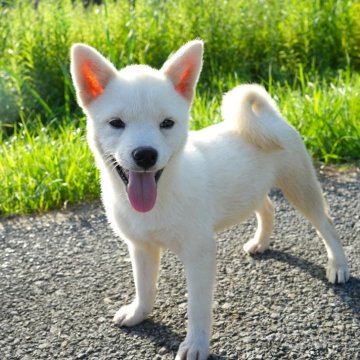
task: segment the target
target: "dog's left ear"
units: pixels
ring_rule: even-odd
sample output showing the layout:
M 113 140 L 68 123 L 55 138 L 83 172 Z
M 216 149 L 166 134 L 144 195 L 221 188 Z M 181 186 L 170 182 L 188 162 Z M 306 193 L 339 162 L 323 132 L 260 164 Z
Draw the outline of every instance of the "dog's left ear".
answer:
M 203 45 L 203 41 L 199 40 L 193 40 L 183 46 L 165 62 L 161 69 L 161 70 L 172 82 L 177 92 L 190 102 L 193 100 L 195 89 L 202 67 Z

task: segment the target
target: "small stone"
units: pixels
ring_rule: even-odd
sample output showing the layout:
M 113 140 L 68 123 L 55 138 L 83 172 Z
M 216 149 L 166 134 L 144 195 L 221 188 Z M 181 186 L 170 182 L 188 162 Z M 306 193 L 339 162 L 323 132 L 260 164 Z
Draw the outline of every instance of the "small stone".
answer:
M 253 342 L 253 338 L 251 337 L 246 337 L 242 338 L 242 341 L 246 344 L 252 343 Z
M 51 326 L 49 331 L 53 334 L 58 332 L 59 330 L 56 326 L 52 325 L 54 326 Z
M 273 319 L 278 319 L 280 316 L 281 315 L 277 313 L 274 313 L 270 314 L 270 317 Z
M 45 343 L 41 343 L 38 347 L 40 350 L 41 348 L 41 350 L 46 348 L 50 346 L 50 344 L 46 342 Z
M 31 356 L 27 354 L 27 355 L 24 356 L 20 359 L 23 360 L 32 360 L 32 357 Z

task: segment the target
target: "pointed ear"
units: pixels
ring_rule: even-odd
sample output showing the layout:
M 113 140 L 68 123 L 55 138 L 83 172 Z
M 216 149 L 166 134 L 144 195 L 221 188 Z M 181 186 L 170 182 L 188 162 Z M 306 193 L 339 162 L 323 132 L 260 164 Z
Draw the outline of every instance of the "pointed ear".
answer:
M 190 102 L 193 100 L 195 89 L 202 67 L 203 43 L 201 40 L 193 40 L 183 46 L 165 62 L 161 69 L 161 70 L 172 82 L 177 92 Z
M 117 71 L 113 65 L 92 47 L 82 44 L 74 44 L 71 49 L 71 74 L 76 90 L 78 102 L 82 106 L 86 106 L 104 92 L 106 87 L 112 78 L 116 75 Z

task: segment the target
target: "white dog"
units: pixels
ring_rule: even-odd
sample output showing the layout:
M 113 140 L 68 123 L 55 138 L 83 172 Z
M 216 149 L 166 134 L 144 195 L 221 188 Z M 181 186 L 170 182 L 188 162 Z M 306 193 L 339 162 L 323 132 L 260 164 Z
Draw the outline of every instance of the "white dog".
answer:
M 211 327 L 216 249 L 214 234 L 221 229 L 240 222 L 255 212 L 258 220 L 258 228 L 254 237 L 243 246 L 247 253 L 262 252 L 268 248 L 273 224 L 273 207 L 267 195 L 272 186 L 279 187 L 287 199 L 310 220 L 323 240 L 328 255 L 327 278 L 331 283 L 348 281 L 349 275 L 347 260 L 338 237 L 328 215 L 324 199 L 309 157 L 299 135 L 281 116 L 274 102 L 265 90 L 257 85 L 246 85 L 237 87 L 225 95 L 222 108 L 223 122 L 195 132 L 188 132 L 188 117 L 202 64 L 203 44 L 199 39 L 186 44 L 167 60 L 159 71 L 145 65 L 131 65 L 118 72 L 112 64 L 91 47 L 81 44 L 73 45 L 71 56 L 71 71 L 79 102 L 88 118 L 88 140 L 101 174 L 102 197 L 108 218 L 117 233 L 129 246 L 137 295 L 132 303 L 123 307 L 115 314 L 114 321 L 118 325 L 132 326 L 144 320 L 154 306 L 161 248 L 168 248 L 175 252 L 184 264 L 188 289 L 188 329 L 186 338 L 180 346 L 176 359 L 207 359 Z

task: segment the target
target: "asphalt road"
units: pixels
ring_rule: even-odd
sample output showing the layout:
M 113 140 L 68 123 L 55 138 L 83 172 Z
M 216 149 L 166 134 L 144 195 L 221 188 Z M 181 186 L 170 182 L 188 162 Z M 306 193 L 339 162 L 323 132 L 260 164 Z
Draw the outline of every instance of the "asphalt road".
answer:
M 164 251 L 156 306 L 149 320 L 133 328 L 125 329 L 112 325 L 112 317 L 121 304 L 129 302 L 134 294 L 131 269 L 126 246 L 112 234 L 100 203 L 93 203 L 70 209 L 36 216 L 18 217 L 0 221 L 0 359 L 12 360 L 65 359 L 173 359 L 179 344 L 185 335 L 186 311 L 186 292 L 182 266 L 172 254 Z M 242 244 L 255 232 L 255 218 L 218 235 L 218 266 L 217 289 L 214 301 L 214 323 L 210 359 L 360 359 L 360 168 L 342 175 L 332 174 L 321 177 L 334 220 L 350 261 L 351 277 L 349 282 L 342 286 L 328 284 L 325 278 L 324 266 L 326 262 L 325 250 L 312 227 L 293 210 L 276 190 L 272 194 L 276 210 L 276 221 L 271 250 L 252 258 L 242 252 Z

